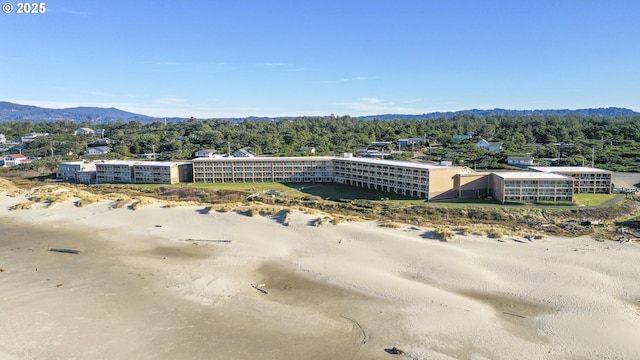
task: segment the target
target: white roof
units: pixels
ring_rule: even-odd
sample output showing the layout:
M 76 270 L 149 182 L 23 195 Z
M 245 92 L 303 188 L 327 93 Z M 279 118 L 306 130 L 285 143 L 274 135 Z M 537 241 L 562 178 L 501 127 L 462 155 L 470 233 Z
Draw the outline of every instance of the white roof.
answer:
M 495 175 L 508 180 L 512 179 L 514 180 L 521 179 L 525 180 L 529 179 L 534 180 L 574 180 L 571 177 L 563 175 L 553 173 L 533 172 L 517 171 L 512 172 L 494 172 Z
M 132 165 L 153 166 L 172 166 L 177 165 L 192 164 L 189 162 L 175 162 L 155 161 L 136 161 L 132 163 Z
M 425 169 L 450 168 L 453 166 L 448 166 L 436 164 L 428 164 L 415 162 L 394 160 L 389 160 L 369 158 L 360 158 L 350 157 L 352 158 L 344 157 L 336 157 L 335 160 L 355 162 L 379 165 L 396 166 L 416 168 Z M 457 165 L 456 168 L 460 168 Z
M 528 167 L 535 171 L 551 173 L 611 173 L 610 171 L 601 169 L 581 166 L 541 166 L 543 167 L 536 166 Z
M 122 165 L 131 166 L 135 165 L 156 166 L 171 166 L 178 165 L 189 164 L 192 162 L 180 162 L 172 161 L 174 162 L 162 161 L 151 161 L 119 160 L 103 160 L 95 163 L 98 165 Z
M 258 156 L 249 158 L 237 157 L 213 158 L 197 158 L 192 161 L 200 161 L 215 162 L 219 161 L 232 162 L 240 162 L 247 161 L 245 162 L 258 161 L 329 161 L 334 159 L 334 157 L 324 156 L 313 156 L 305 157 L 307 156 L 289 157 L 276 157 Z

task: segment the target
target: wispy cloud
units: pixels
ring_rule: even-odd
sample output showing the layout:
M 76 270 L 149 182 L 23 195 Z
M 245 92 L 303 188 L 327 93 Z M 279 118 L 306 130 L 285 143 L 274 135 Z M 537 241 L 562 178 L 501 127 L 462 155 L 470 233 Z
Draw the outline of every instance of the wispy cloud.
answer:
M 51 7 L 47 6 L 46 11 L 47 12 L 57 12 L 64 13 L 80 17 L 88 17 L 90 13 L 83 11 L 76 10 L 72 9 L 64 8 Z M 49 5 L 48 2 L 47 5 Z
M 354 115 L 366 115 L 390 113 L 418 114 L 425 112 L 417 108 L 405 106 L 408 103 L 416 103 L 415 99 L 392 101 L 386 101 L 382 99 L 374 97 L 365 97 L 353 102 L 345 102 L 338 104 L 344 107 Z
M 182 104 L 187 102 L 187 99 L 176 97 L 170 96 L 168 97 L 159 98 L 151 100 L 153 103 L 164 104 Z
M 311 81 L 312 84 L 329 84 L 344 83 L 349 82 L 364 81 L 377 79 L 377 77 L 365 77 L 361 76 L 359 77 L 341 78 L 337 79 L 333 79 L 321 80 Z
M 376 98 L 363 98 L 359 99 L 366 103 L 375 104 L 383 103 L 384 101 L 382 99 Z
M 173 66 L 182 65 L 186 65 L 186 63 L 175 61 L 158 61 L 154 63 L 157 65 L 162 65 Z
M 275 63 L 266 62 L 268 63 L 263 63 L 257 64 L 257 66 L 271 68 L 276 68 L 293 67 L 294 65 L 295 64 L 287 63 Z

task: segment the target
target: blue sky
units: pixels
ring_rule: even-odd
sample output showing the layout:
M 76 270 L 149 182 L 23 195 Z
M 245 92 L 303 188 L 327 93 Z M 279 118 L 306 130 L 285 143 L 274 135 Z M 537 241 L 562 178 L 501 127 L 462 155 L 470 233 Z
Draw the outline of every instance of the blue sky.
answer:
M 45 14 L 0 13 L 0 100 L 54 108 L 82 106 L 112 107 L 153 116 L 213 118 L 242 116 L 363 115 L 390 113 L 416 114 L 477 108 L 538 109 L 569 109 L 617 106 L 640 110 L 640 1 L 538 0 L 341 0 L 253 0 L 155 0 L 122 1 L 118 0 L 48 0 Z

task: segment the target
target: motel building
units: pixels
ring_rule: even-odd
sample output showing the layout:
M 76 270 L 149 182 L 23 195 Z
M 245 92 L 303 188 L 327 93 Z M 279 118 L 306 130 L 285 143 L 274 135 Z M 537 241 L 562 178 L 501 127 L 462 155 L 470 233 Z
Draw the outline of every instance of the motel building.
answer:
M 585 167 L 532 167 L 530 171 L 477 172 L 467 167 L 413 162 L 354 157 L 348 153 L 340 157 L 317 156 L 303 157 L 291 157 L 197 158 L 189 162 L 173 162 L 105 160 L 95 162 L 95 183 L 148 183 L 171 184 L 182 182 L 209 183 L 250 182 L 336 183 L 433 201 L 492 197 L 500 203 L 517 202 L 535 203 L 540 202 L 572 202 L 574 193 L 611 193 L 611 171 Z M 62 164 L 59 173 L 64 178 L 85 182 L 79 175 L 85 176 L 91 172 L 81 168 L 81 163 Z
M 472 170 L 467 168 L 424 164 L 405 161 L 396 161 L 356 158 L 347 153 L 342 157 L 264 157 L 242 158 L 198 158 L 193 160 L 194 182 L 199 183 L 248 182 L 332 182 L 431 200 L 457 197 L 453 188 L 455 174 Z

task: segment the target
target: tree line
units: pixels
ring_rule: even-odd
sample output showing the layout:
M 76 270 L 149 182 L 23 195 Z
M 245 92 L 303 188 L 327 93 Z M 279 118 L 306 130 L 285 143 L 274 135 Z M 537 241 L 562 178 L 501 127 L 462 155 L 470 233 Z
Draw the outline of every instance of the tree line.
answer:
M 352 152 L 375 141 L 396 141 L 402 138 L 423 138 L 429 141 L 417 143 L 413 148 L 425 160 L 444 160 L 486 168 L 502 167 L 505 159 L 508 155 L 529 155 L 539 158 L 556 158 L 560 165 L 591 164 L 592 159 L 596 166 L 617 171 L 637 171 L 640 163 L 640 116 L 614 117 L 554 116 L 458 115 L 453 117 L 422 120 L 360 120 L 349 116 L 309 117 L 273 121 L 251 120 L 235 122 L 216 119 L 200 120 L 192 118 L 181 122 L 154 122 L 144 124 L 136 121 L 98 124 L 60 121 L 39 123 L 21 122 L 0 123 L 0 132 L 6 135 L 7 139 L 18 138 L 29 132 L 45 132 L 51 134 L 26 144 L 23 153 L 31 157 L 58 157 L 62 160 L 77 159 L 99 135 L 72 135 L 78 127 L 103 128 L 114 152 L 108 157 L 126 158 L 135 154 L 155 152 L 162 154 L 161 160 L 180 160 L 192 158 L 196 150 L 213 149 L 220 153 L 249 146 L 257 155 L 288 156 L 311 155 L 300 150 L 304 147 L 314 147 L 317 155 L 329 155 Z M 475 148 L 475 143 L 481 139 L 503 143 L 503 152 L 496 154 Z M 452 135 L 473 133 L 471 140 L 456 140 Z M 407 152 L 398 157 L 409 158 L 415 156 L 415 152 Z

